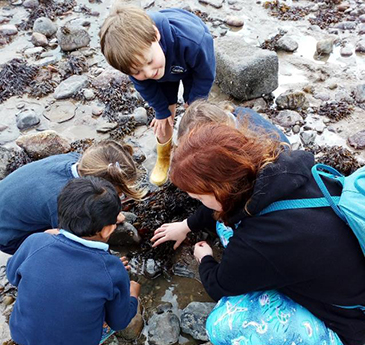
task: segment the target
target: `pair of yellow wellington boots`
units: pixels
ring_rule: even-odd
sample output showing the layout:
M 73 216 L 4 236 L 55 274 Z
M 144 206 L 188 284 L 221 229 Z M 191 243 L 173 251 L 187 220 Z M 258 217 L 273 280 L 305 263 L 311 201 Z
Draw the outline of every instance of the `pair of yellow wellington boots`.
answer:
M 172 145 L 172 137 L 166 143 L 160 144 L 157 139 L 157 158 L 156 163 L 152 171 L 150 178 L 150 182 L 158 186 L 162 186 L 166 182 L 168 178 L 168 173 L 170 165 L 170 161 Z

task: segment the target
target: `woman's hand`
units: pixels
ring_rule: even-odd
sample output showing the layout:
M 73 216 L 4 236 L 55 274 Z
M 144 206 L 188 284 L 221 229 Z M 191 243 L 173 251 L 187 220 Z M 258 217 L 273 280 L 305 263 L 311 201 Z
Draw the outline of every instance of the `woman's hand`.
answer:
M 187 224 L 187 219 L 183 220 L 185 221 L 180 222 L 168 223 L 164 224 L 154 232 L 154 236 L 150 239 L 154 243 L 152 247 L 155 247 L 167 241 L 175 241 L 174 249 L 176 250 L 185 239 L 188 233 L 191 231 Z
M 196 243 L 194 249 L 194 255 L 196 259 L 199 263 L 201 262 L 202 258 L 208 255 L 213 256 L 213 252 L 211 247 L 205 241 L 201 241 L 201 242 Z

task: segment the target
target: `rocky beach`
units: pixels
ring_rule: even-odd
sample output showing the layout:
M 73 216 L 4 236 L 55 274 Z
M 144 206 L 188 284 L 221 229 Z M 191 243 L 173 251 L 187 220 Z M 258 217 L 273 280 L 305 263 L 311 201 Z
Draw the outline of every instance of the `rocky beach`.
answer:
M 82 152 L 93 143 L 105 139 L 123 140 L 134 146 L 134 157 L 141 171 L 141 183 L 149 192 L 147 198 L 139 203 L 129 200 L 122 202 L 127 221 L 117 229 L 110 242 L 114 255 L 127 255 L 132 266 L 131 277 L 142 284 L 140 311 L 127 329 L 109 338 L 107 344 L 206 344 L 208 340 L 204 326 L 205 319 L 214 305 L 200 283 L 191 246 L 198 240 L 209 239 L 218 257 L 222 249 L 211 234 L 203 232 L 191 235 L 176 252 L 168 242 L 153 250 L 149 241 L 154 230 L 164 223 L 183 220 L 196 209 L 198 203 L 168 183 L 160 189 L 149 184 L 148 177 L 156 158 L 154 134 L 149 125 L 153 117 L 153 110 L 136 91 L 126 75 L 108 66 L 100 50 L 98 32 L 112 5 L 113 0 L 0 0 L 0 179 L 25 164 L 51 155 L 73 151 Z M 182 8 L 198 15 L 208 26 L 214 38 L 217 64 L 217 78 L 210 96 L 212 102 L 229 101 L 233 104 L 252 108 L 280 128 L 287 136 L 293 149 L 309 150 L 316 155 L 317 162 L 331 165 L 347 175 L 365 164 L 365 2 L 361 0 L 282 0 L 263 1 L 247 0 L 129 0 L 124 2 L 153 11 L 173 7 Z M 7 282 L 5 271 L 7 255 L 0 253 L 0 343 L 13 345 L 7 322 L 16 297 L 16 289 Z M 177 124 L 185 109 L 181 101 L 177 111 Z

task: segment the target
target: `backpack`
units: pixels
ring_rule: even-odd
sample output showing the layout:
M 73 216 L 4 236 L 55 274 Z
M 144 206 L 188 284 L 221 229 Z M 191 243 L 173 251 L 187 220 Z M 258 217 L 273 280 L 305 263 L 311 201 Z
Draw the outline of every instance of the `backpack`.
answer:
M 312 174 L 324 196 L 320 198 L 297 199 L 277 201 L 271 204 L 260 212 L 258 215 L 263 215 L 271 212 L 288 209 L 326 207 L 330 206 L 339 217 L 350 226 L 357 239 L 365 256 L 365 166 L 357 170 L 351 175 L 346 177 L 332 167 L 322 164 L 317 164 L 312 167 Z M 342 185 L 342 191 L 340 196 L 331 196 L 323 181 L 322 175 Z

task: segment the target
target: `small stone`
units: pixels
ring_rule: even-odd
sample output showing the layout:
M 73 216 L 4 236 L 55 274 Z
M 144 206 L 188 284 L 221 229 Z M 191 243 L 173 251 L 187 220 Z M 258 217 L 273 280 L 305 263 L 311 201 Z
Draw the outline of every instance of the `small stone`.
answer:
M 292 129 L 292 130 L 294 134 L 298 134 L 300 131 L 300 127 L 301 129 L 300 125 L 294 125 Z
M 242 27 L 244 25 L 244 21 L 240 17 L 234 16 L 228 16 L 227 18 L 226 16 L 225 23 L 228 25 L 235 27 Z
M 350 8 L 350 4 L 348 2 L 345 2 L 341 3 L 341 4 L 337 6 L 338 11 L 343 12 Z
M 89 101 L 94 99 L 95 98 L 95 94 L 94 94 L 93 90 L 89 89 L 86 89 L 83 91 L 85 99 Z
M 71 97 L 88 85 L 88 80 L 87 76 L 81 75 L 73 75 L 65 80 L 60 84 L 58 86 L 55 90 L 54 93 L 54 98 L 57 99 L 62 99 Z
M 16 116 L 17 127 L 21 130 L 27 129 L 36 125 L 40 123 L 40 119 L 38 115 L 36 114 L 34 110 L 30 110 L 26 109 L 20 113 Z
M 356 45 L 355 51 L 361 53 L 365 53 L 365 39 L 361 39 L 363 40 L 358 41 Z
M 331 90 L 333 90 L 337 88 L 338 87 L 337 83 L 332 83 L 334 84 L 331 84 L 327 87 Z
M 0 132 L 1 132 L 8 128 L 8 126 L 0 123 Z
M 281 94 L 276 98 L 275 102 L 277 105 L 278 109 L 289 109 L 294 110 L 298 109 L 307 108 L 308 104 L 306 97 L 304 92 L 300 91 L 295 91 L 289 90 Z
M 274 118 L 274 122 L 279 125 L 283 127 L 289 127 L 294 126 L 294 125 L 299 123 L 303 123 L 303 120 L 301 116 L 298 112 L 290 110 L 282 110 L 284 111 L 280 111 L 278 115 Z
M 48 56 L 50 57 L 46 57 L 39 60 L 36 60 L 34 63 L 34 65 L 41 67 L 50 65 L 54 64 L 58 62 L 60 58 L 56 56 Z
M 92 115 L 94 116 L 98 116 L 102 115 L 104 111 L 103 108 L 95 106 L 92 109 Z
M 60 46 L 63 51 L 72 51 L 89 45 L 91 39 L 89 33 L 85 29 L 71 26 L 63 26 L 58 29 L 57 34 L 57 38 Z
M 337 23 L 336 28 L 343 30 L 352 30 L 356 29 L 356 25 L 358 25 L 354 22 L 342 22 L 338 24 Z
M 0 34 L 6 36 L 12 36 L 17 34 L 18 32 L 18 30 L 16 26 L 11 24 L 0 25 Z
M 199 0 L 200 3 L 211 5 L 213 7 L 217 8 L 221 8 L 223 4 L 223 1 L 225 0 Z
M 43 34 L 47 37 L 49 37 L 55 34 L 57 30 L 57 27 L 49 18 L 45 17 L 40 17 L 34 22 L 33 29 L 34 32 L 38 32 Z
M 3 300 L 3 304 L 7 306 L 12 305 L 10 304 L 14 303 L 15 299 L 13 296 L 8 295 L 4 297 Z
M 315 131 L 311 130 L 307 130 L 309 131 L 305 131 L 301 133 L 300 132 L 300 137 L 303 144 L 306 145 L 310 145 L 314 143 L 315 141 L 316 135 L 317 135 Z
M 361 23 L 365 23 L 365 14 L 362 14 L 359 18 L 359 19 Z
M 34 31 L 31 38 L 31 42 L 36 46 L 39 46 L 43 47 L 48 45 L 48 40 L 46 36 L 41 33 L 35 32 Z
M 354 92 L 354 94 L 356 101 L 360 103 L 364 103 L 365 101 L 365 84 L 361 84 L 357 86 Z
M 146 9 L 150 7 L 154 4 L 155 0 L 142 0 L 141 5 L 142 8 Z
M 24 53 L 24 55 L 28 58 L 32 56 L 40 54 L 42 51 L 43 53 L 43 48 L 41 47 L 33 47 L 35 48 L 30 48 L 25 50 Z
M 320 93 L 315 93 L 313 96 L 314 98 L 319 99 L 323 101 L 327 101 L 331 98 L 330 97 L 327 93 L 323 92 L 318 92 Z
M 139 108 L 136 108 L 133 114 L 133 117 L 136 122 L 141 125 L 146 125 L 148 121 L 148 118 L 146 109 L 142 107 L 137 107 Z
M 340 49 L 340 55 L 344 57 L 348 57 L 352 55 L 353 53 L 353 49 L 349 46 L 345 46 Z
M 37 0 L 26 0 L 23 2 L 23 6 L 24 8 L 33 9 L 37 8 L 39 5 L 39 1 Z
M 325 39 L 327 40 L 318 41 L 316 47 L 316 53 L 319 55 L 329 55 L 333 50 L 333 39 Z
M 348 141 L 350 145 L 356 149 L 365 149 L 365 130 L 361 130 L 348 138 Z
M 97 132 L 102 133 L 107 133 L 114 129 L 118 127 L 118 123 L 114 123 L 116 122 L 112 123 L 104 123 L 98 126 L 98 128 L 96 130 Z
M 283 36 L 276 42 L 275 47 L 277 50 L 281 50 L 289 52 L 293 52 L 297 50 L 299 45 L 298 44 L 295 40 L 290 37 L 284 36 Z
M 359 34 L 361 35 L 365 34 L 365 24 L 361 24 L 359 28 Z

